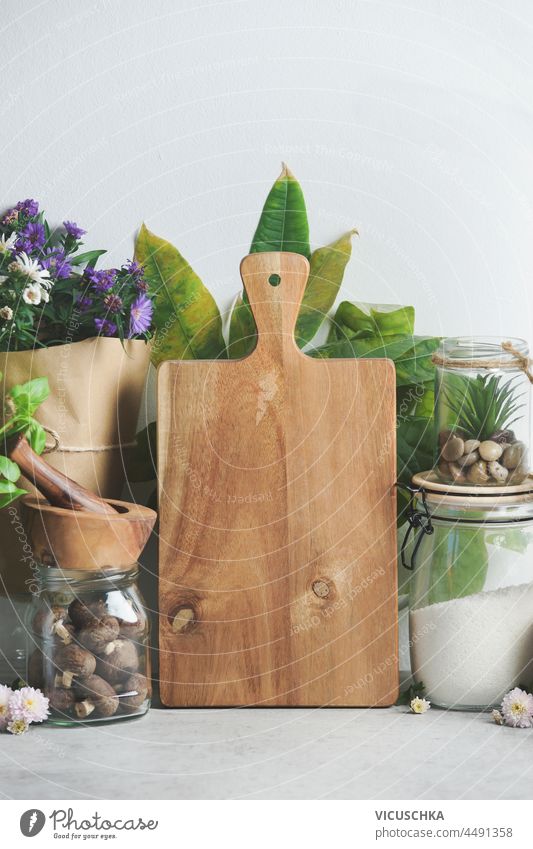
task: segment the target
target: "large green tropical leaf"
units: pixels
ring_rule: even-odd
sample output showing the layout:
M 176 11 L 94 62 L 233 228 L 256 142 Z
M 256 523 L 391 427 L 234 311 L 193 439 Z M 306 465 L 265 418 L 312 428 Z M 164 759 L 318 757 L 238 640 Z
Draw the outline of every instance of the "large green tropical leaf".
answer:
M 402 334 L 413 335 L 415 314 L 414 307 L 410 306 L 359 304 L 345 301 L 340 304 L 332 321 L 328 342 L 350 338 L 361 335 L 374 335 L 378 337 Z
M 296 322 L 295 335 L 297 345 L 301 348 L 312 341 L 327 314 L 333 305 L 343 279 L 345 268 L 351 256 L 352 242 L 352 236 L 358 232 L 353 228 L 330 245 L 318 249 L 313 252 L 310 262 L 310 273 L 299 314 Z
M 134 257 L 144 266 L 151 293 L 155 296 L 154 322 L 156 333 L 152 348 L 152 360 L 154 364 L 170 359 L 214 359 L 226 356 L 220 312 L 215 301 L 198 276 L 176 248 L 170 243 L 154 234 L 143 224 L 137 238 Z
M 242 292 L 235 300 L 231 314 L 229 328 L 228 355 L 230 359 L 237 359 L 245 357 L 252 352 L 255 347 L 257 334 L 255 321 L 250 307 L 247 301 L 243 300 L 245 296 Z
M 274 252 L 285 251 L 303 254 L 306 258 L 310 258 L 309 231 L 305 202 L 302 190 L 298 182 L 287 166 L 283 163 L 282 171 L 269 193 L 264 206 L 251 244 L 250 253 L 270 251 Z
M 308 221 L 304 197 L 300 185 L 287 166 L 283 163 L 282 172 L 272 187 L 265 202 L 250 248 L 250 253 L 286 251 L 300 253 L 309 258 L 310 254 Z M 256 326 L 245 291 L 236 300 L 230 317 L 228 354 L 230 358 L 241 358 L 251 353 L 256 344 Z
M 397 422 L 397 463 L 398 481 L 409 484 L 414 474 L 431 468 L 433 464 L 434 435 L 433 420 L 427 417 L 415 416 L 399 416 Z

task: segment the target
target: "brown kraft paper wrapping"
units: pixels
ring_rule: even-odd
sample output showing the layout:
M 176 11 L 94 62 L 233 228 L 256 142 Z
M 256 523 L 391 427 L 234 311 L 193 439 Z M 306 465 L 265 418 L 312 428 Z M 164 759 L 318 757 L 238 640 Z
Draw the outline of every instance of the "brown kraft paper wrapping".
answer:
M 46 460 L 68 476 L 105 498 L 119 498 L 125 478 L 125 459 L 134 439 L 150 356 L 150 347 L 143 340 L 126 340 L 123 346 L 118 339 L 98 337 L 71 344 L 20 352 L 0 353 L 0 371 L 2 375 L 2 393 L 7 393 L 11 386 L 38 377 L 48 377 L 51 395 L 39 408 L 35 417 L 50 431 L 47 435 Z M 17 502 L 0 511 L 0 595 L 26 591 L 32 578 L 33 563 L 20 521 L 20 508 Z M 21 485 L 31 493 L 35 490 L 24 480 Z

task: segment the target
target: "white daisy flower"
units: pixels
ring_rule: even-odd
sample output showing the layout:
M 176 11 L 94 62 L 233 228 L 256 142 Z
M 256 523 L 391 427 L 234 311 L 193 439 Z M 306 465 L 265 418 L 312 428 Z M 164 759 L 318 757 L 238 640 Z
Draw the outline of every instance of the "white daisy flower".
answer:
M 430 709 L 430 701 L 424 698 L 416 697 L 411 700 L 410 705 L 411 712 L 418 714 L 422 714 L 426 712 Z
M 24 290 L 22 294 L 23 299 L 27 304 L 36 305 L 40 304 L 42 297 L 42 291 L 41 287 L 37 284 L 31 282 Z
M 0 318 L 1 318 L 7 321 L 12 319 L 13 317 L 13 311 L 9 306 L 5 306 L 0 309 Z
M 9 268 L 23 274 L 37 284 L 49 288 L 52 284 L 49 278 L 49 271 L 40 267 L 38 261 L 30 258 L 25 252 L 21 252 L 11 264 Z
M 47 289 L 42 286 L 41 287 L 41 299 L 44 303 L 48 303 L 49 301 L 49 293 Z
M 15 247 L 15 243 L 17 239 L 17 234 L 18 233 L 14 232 L 6 238 L 5 234 L 0 235 L 0 253 L 6 253 L 11 251 Z

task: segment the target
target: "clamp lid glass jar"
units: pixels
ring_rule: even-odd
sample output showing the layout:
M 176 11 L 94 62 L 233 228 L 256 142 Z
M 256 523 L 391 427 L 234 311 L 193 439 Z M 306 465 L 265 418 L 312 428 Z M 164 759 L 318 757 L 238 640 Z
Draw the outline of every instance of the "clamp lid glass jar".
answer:
M 29 643 L 27 681 L 32 686 L 39 687 L 50 700 L 50 723 L 65 725 L 92 722 L 102 722 L 142 715 L 149 709 L 151 696 L 149 638 L 149 621 L 136 582 L 138 571 L 136 566 L 115 572 L 78 571 L 41 567 L 38 574 L 39 592 L 35 597 L 29 614 L 28 633 Z
M 423 684 L 425 693 L 434 705 L 447 708 L 473 710 L 486 710 L 499 704 L 504 694 L 518 684 L 529 686 L 533 681 L 533 493 L 522 495 L 464 496 L 420 489 L 414 496 L 410 520 L 415 529 L 404 552 L 410 554 L 409 567 L 413 568 L 410 584 L 410 646 L 412 671 L 416 682 Z
M 529 416 L 529 395 L 530 381 L 527 343 L 520 339 L 503 340 L 491 337 L 446 338 L 433 358 L 436 365 L 435 412 L 437 436 L 436 455 L 436 467 L 441 480 L 467 486 L 512 486 L 522 484 L 529 472 L 528 458 L 530 433 Z

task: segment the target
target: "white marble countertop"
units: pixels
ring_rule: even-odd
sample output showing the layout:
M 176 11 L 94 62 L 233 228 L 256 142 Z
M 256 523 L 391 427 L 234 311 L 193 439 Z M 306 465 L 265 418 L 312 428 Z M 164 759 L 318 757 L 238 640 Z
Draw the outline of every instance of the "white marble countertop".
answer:
M 3 798 L 26 799 L 233 799 L 404 798 L 436 799 L 533 798 L 532 731 L 495 726 L 489 716 L 433 710 L 422 716 L 410 715 L 405 707 L 371 710 L 339 709 L 239 709 L 181 710 L 153 709 L 142 719 L 99 726 L 67 729 L 50 727 L 35 728 L 23 737 L 1 736 L 0 743 L 1 772 L 0 791 Z

